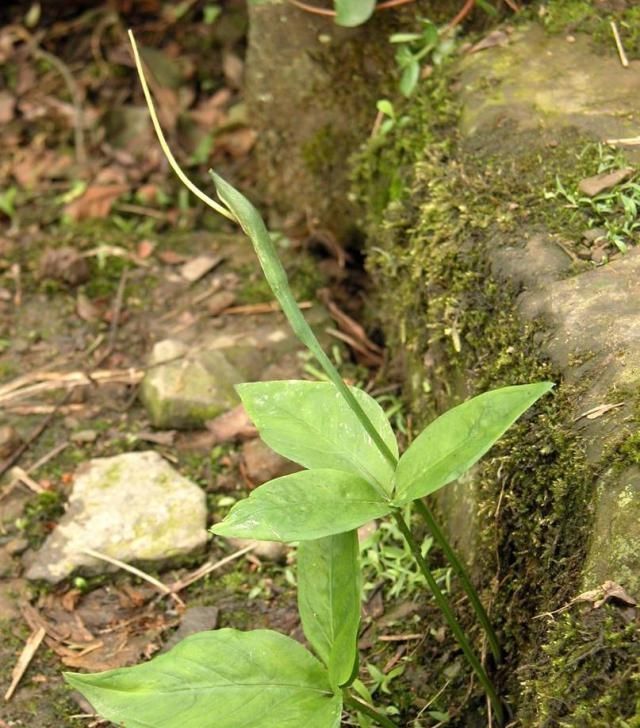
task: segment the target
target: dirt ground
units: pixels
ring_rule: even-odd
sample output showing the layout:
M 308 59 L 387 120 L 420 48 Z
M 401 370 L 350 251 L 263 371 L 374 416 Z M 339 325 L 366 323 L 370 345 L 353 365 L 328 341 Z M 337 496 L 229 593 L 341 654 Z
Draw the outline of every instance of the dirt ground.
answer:
M 210 431 L 154 431 L 136 395 L 152 342 L 177 332 L 195 339 L 203 332 L 255 322 L 265 315 L 282 322 L 245 241 L 188 195 L 170 173 L 152 134 L 127 42 L 126 28 L 135 28 L 165 129 L 179 160 L 194 178 L 205 181 L 211 165 L 245 190 L 255 187 L 254 141 L 242 96 L 243 59 L 246 18 L 240 3 L 213 4 L 115 1 L 72 6 L 13 4 L 3 11 L 0 35 L 0 349 L 0 688 L 7 696 L 0 706 L 0 727 L 48 728 L 107 725 L 63 685 L 61 669 L 98 670 L 134 663 L 157 652 L 194 607 L 208 607 L 208 626 L 271 627 L 300 638 L 290 555 L 271 561 L 249 553 L 179 592 L 181 603 L 162 596 L 146 581 L 127 574 L 69 579 L 54 587 L 24 580 L 24 561 L 41 546 L 63 512 L 77 466 L 88 459 L 153 448 L 205 490 L 212 522 L 234 498 L 256 485 L 265 470 L 251 473 L 238 438 L 221 439 Z M 345 264 L 345 253 L 335 241 L 315 238 L 298 219 L 271 222 L 286 230 L 290 272 L 300 298 L 313 300 L 320 285 L 331 286 L 332 310 L 348 372 L 375 387 L 381 352 L 342 311 L 358 312 L 360 273 Z M 379 583 L 373 585 L 363 649 L 387 654 L 384 673 L 392 671 L 411 643 L 376 645 L 373 633 L 415 618 L 419 608 L 410 600 L 386 615 Z M 213 541 L 207 550 L 152 574 L 169 584 L 232 553 Z M 197 278 L 184 277 L 185 266 L 215 252 L 222 262 Z

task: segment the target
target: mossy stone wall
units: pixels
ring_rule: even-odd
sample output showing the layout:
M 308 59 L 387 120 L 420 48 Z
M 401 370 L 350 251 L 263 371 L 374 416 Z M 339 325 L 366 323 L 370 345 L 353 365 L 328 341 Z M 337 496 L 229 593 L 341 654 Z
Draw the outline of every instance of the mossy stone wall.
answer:
M 615 53 L 606 58 L 595 55 L 588 38 L 551 37 L 535 24 L 512 32 L 507 46 L 472 56 L 429 84 L 407 110 L 407 122 L 400 133 L 371 142 L 356 161 L 354 176 L 369 236 L 368 266 L 381 292 L 379 304 L 391 348 L 404 363 L 408 392 L 417 420 L 423 423 L 465 397 L 493 387 L 550 378 L 557 383 L 554 396 L 544 399 L 512 429 L 468 479 L 440 497 L 439 506 L 452 538 L 467 555 L 500 631 L 508 662 L 499 678 L 517 713 L 518 726 L 639 725 L 640 713 L 631 688 L 639 656 L 635 616 L 626 626 L 573 611 L 562 622 L 543 616 L 564 606 L 582 591 L 610 578 L 640 597 L 636 543 L 640 533 L 637 474 L 637 443 L 640 341 L 634 321 L 640 321 L 639 256 L 632 252 L 599 269 L 574 254 L 583 230 L 561 201 L 544 194 L 555 189 L 556 177 L 575 181 L 595 173 L 595 140 L 633 136 L 640 127 L 640 64 L 635 62 L 623 78 Z M 589 695 L 581 688 L 581 664 L 596 672 Z M 605 644 L 599 656 L 581 657 L 580 643 Z M 593 418 L 587 415 L 603 403 L 617 406 Z M 620 645 L 620 659 L 612 660 L 607 640 Z

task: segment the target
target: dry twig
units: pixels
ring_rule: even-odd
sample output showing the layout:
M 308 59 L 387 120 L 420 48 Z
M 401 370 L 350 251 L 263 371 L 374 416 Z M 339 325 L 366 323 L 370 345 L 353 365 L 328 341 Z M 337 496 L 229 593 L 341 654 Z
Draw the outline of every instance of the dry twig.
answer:
M 45 629 L 41 627 L 32 632 L 25 644 L 21 654 L 12 672 L 12 680 L 10 685 L 4 696 L 4 700 L 8 702 L 10 700 L 42 641 L 45 635 Z

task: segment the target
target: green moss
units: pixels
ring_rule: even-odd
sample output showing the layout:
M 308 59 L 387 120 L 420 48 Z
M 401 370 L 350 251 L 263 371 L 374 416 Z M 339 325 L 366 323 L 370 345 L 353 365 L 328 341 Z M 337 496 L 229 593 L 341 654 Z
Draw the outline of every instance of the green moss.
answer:
M 633 59 L 640 58 L 640 7 L 635 3 L 626 3 L 627 7 L 617 10 L 609 9 L 597 0 L 550 0 L 544 4 L 543 24 L 549 32 L 569 34 L 577 32 L 590 34 L 595 49 L 609 53 L 615 47 L 610 24 L 611 19 L 616 21 L 627 56 Z
M 489 246 L 499 246 L 548 222 L 549 213 L 542 192 L 563 168 L 582 173 L 575 156 L 585 142 L 570 130 L 556 137 L 553 155 L 549 155 L 539 134 L 517 134 L 518 150 L 494 147 L 483 153 L 461 147 L 455 132 L 459 112 L 448 94 L 446 77 L 427 85 L 408 111 L 409 123 L 385 143 L 372 143 L 357 157 L 354 178 L 357 196 L 364 204 L 369 235 L 368 267 L 381 293 L 376 305 L 392 351 L 399 352 L 407 374 L 407 391 L 417 426 L 426 423 L 438 413 L 466 397 L 494 387 L 550 379 L 559 383 L 560 375 L 539 355 L 540 325 L 520 322 L 514 304 L 516 291 L 491 276 Z M 474 474 L 474 508 L 480 533 L 474 557 L 477 571 L 492 578 L 484 584 L 507 659 L 497 679 L 516 707 L 521 700 L 513 669 L 544 640 L 544 625 L 532 617 L 570 599 L 576 593 L 588 539 L 594 483 L 598 473 L 586 461 L 584 445 L 571 427 L 571 407 L 587 380 L 576 386 L 563 385 L 553 396 L 544 399 L 504 436 Z M 558 206 L 557 231 L 573 225 Z M 401 178 L 404 189 L 389 195 L 390 181 Z
M 637 728 L 640 724 L 640 633 L 637 623 L 616 606 L 607 605 L 598 609 L 579 610 L 575 608 L 560 617 L 551 627 L 549 637 L 538 662 L 527 667 L 523 676 L 524 713 L 523 722 L 528 725 L 597 728 Z
M 26 505 L 24 515 L 20 521 L 20 526 L 25 536 L 29 540 L 31 547 L 38 547 L 50 532 L 57 521 L 64 513 L 63 495 L 55 491 L 45 491 L 40 493 Z

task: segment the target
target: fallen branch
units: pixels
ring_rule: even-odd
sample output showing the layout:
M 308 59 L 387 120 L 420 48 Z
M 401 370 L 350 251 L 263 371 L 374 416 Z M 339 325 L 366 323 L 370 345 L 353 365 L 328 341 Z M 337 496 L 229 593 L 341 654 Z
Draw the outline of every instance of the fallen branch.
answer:
M 0 407 L 7 403 L 30 397 L 34 395 L 61 389 L 71 390 L 77 387 L 91 384 L 96 385 L 113 383 L 136 384 L 140 382 L 145 372 L 140 369 L 130 368 L 122 370 L 96 370 L 92 372 L 76 371 L 64 373 L 54 372 L 37 372 L 19 378 L 0 388 Z

